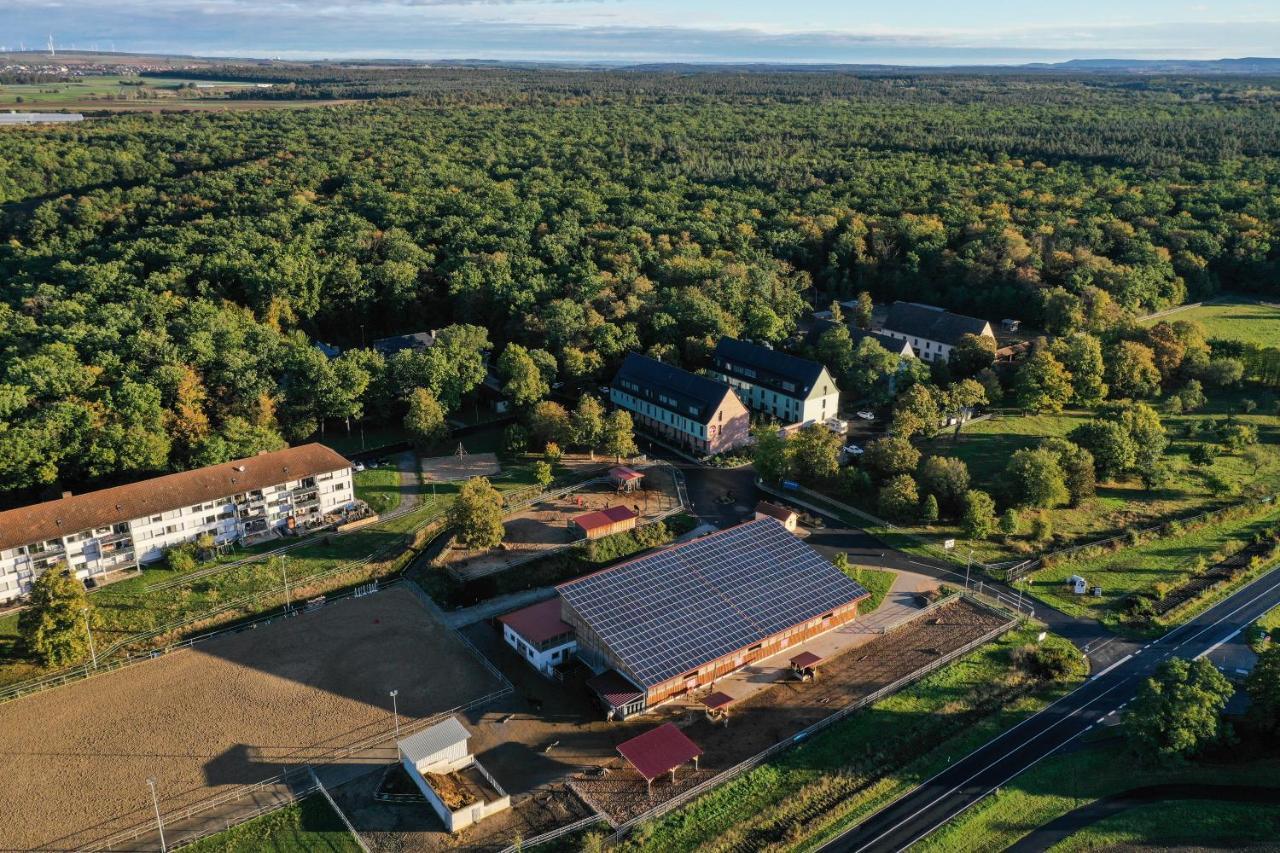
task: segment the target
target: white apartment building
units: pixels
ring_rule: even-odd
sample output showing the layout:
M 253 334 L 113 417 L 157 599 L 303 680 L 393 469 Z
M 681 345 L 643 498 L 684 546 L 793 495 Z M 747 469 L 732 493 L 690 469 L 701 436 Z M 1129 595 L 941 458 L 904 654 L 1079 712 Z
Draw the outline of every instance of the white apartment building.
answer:
M 349 461 L 324 445 L 310 444 L 80 495 L 64 494 L 63 498 L 0 512 L 0 604 L 26 594 L 37 576 L 50 567 L 64 562 L 90 587 L 108 574 L 163 558 L 167 549 L 209 533 L 219 545 L 281 528 L 305 527 L 355 500 Z
M 839 415 L 839 391 L 826 367 L 817 362 L 785 354 L 765 347 L 731 338 L 721 338 L 712 355 L 711 375 L 735 389 L 745 405 L 752 410 L 774 416 L 786 424 L 820 423 Z

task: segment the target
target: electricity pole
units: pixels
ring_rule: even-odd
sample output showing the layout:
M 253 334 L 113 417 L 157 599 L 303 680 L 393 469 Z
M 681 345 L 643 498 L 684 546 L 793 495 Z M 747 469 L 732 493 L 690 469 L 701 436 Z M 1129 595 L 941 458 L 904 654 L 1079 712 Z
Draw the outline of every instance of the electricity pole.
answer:
M 164 836 L 162 819 L 158 805 L 158 800 L 156 786 L 156 779 L 153 777 L 148 777 L 146 781 L 150 788 L 156 817 L 161 847 L 161 853 L 167 853 L 167 847 Z

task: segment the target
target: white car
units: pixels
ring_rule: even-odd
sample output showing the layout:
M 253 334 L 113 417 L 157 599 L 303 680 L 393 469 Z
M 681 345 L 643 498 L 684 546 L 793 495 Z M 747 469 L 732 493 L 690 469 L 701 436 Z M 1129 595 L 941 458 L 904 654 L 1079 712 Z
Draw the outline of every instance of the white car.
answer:
M 846 455 L 855 456 L 862 456 L 865 450 L 856 444 L 851 444 L 844 447 L 843 450 Z
M 354 464 L 353 469 L 356 472 L 361 472 L 365 471 L 366 467 L 363 463 L 358 462 Z
M 873 412 L 866 410 L 858 411 L 855 415 L 859 418 L 867 421 L 871 421 L 875 420 L 875 416 Z

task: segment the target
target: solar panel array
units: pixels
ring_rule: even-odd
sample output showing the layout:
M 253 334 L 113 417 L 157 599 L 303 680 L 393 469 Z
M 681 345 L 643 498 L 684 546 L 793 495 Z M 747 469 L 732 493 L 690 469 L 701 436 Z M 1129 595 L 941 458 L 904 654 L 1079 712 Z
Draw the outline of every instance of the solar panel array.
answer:
M 644 687 L 650 687 L 861 598 L 868 592 L 772 518 L 750 521 L 688 543 L 675 546 L 559 587 L 560 593 Z

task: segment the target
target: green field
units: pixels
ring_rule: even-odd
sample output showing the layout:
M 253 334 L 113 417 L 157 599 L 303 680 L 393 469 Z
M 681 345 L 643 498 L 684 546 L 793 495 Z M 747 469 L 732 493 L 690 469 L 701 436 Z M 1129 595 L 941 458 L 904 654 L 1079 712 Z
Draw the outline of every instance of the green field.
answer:
M 1146 326 L 1162 321 L 1171 322 L 1181 320 L 1194 321 L 1202 324 L 1207 338 L 1233 340 L 1256 344 L 1265 347 L 1280 347 L 1280 305 L 1270 305 L 1241 298 L 1225 298 L 1213 303 L 1175 312 L 1143 322 Z
M 1033 573 L 1025 587 L 1031 594 L 1070 614 L 1097 618 L 1114 627 L 1118 628 L 1127 597 L 1136 593 L 1152 594 L 1158 584 L 1167 584 L 1170 589 L 1190 577 L 1198 557 L 1212 566 L 1215 552 L 1233 550 L 1248 542 L 1254 535 L 1280 522 L 1280 505 L 1260 506 L 1242 517 L 1214 524 L 1176 536 L 1164 536 L 1142 544 L 1085 558 L 1059 561 Z M 1090 584 L 1102 586 L 1102 596 L 1076 595 L 1067 589 L 1065 582 L 1068 577 L 1079 574 Z
M 1051 848 L 1054 853 L 1064 853 L 1117 848 L 1123 845 L 1139 845 L 1166 847 L 1195 845 L 1225 848 L 1271 843 L 1280 837 L 1280 806 L 1273 805 L 1191 800 L 1136 806 L 1117 815 L 1103 819 Z M 1187 820 L 1188 813 L 1195 813 L 1195 819 Z
M 108 75 L 73 79 L 67 82 L 49 82 L 34 84 L 0 84 L 0 106 L 8 108 L 16 106 L 27 108 L 42 106 L 67 106 L 73 104 L 85 104 L 99 101 L 105 104 L 119 101 L 176 100 L 202 100 L 218 96 L 222 90 L 217 88 L 183 89 L 183 85 L 191 81 L 173 78 L 148 77 L 144 78 Z M 231 87 L 238 84 L 219 84 Z
M 355 472 L 353 478 L 356 497 L 366 502 L 375 513 L 382 514 L 394 509 L 399 505 L 402 489 L 400 472 L 392 461 L 384 466 Z
M 871 613 L 878 609 L 891 589 L 893 584 L 897 577 L 897 573 L 890 570 L 861 567 L 854 566 L 848 573 L 852 578 L 863 586 L 870 593 L 870 597 L 859 605 L 859 615 L 865 615 Z
M 1166 454 L 1174 472 L 1172 482 L 1159 490 L 1147 490 L 1137 478 L 1099 484 L 1096 497 L 1079 507 L 1062 507 L 1052 510 L 1053 530 L 1062 543 L 1076 543 L 1104 538 L 1170 518 L 1187 516 L 1205 508 L 1235 499 L 1214 493 L 1209 477 L 1212 472 L 1244 490 L 1251 487 L 1268 494 L 1280 491 L 1280 420 L 1272 412 L 1270 395 L 1229 391 L 1212 392 L 1204 409 L 1193 413 L 1161 416 L 1171 443 Z M 1006 412 L 965 426 L 958 440 L 949 432 L 921 445 L 922 452 L 961 458 L 968 465 L 974 488 L 986 490 L 999 497 L 1001 477 L 1011 455 L 1019 449 L 1034 447 L 1042 438 L 1066 435 L 1092 416 L 1085 410 L 1069 410 L 1062 413 L 1024 416 Z M 1256 471 L 1244 454 L 1221 454 L 1207 470 L 1192 465 L 1187 454 L 1200 439 L 1189 434 L 1189 428 L 1204 421 L 1224 422 L 1228 419 L 1257 428 L 1260 445 L 1270 451 Z M 972 544 L 975 558 L 986 562 L 1013 559 L 1039 549 L 1022 537 L 968 543 L 955 525 L 939 524 L 929 527 L 903 527 L 904 531 L 936 544 L 949 537 L 961 540 L 961 554 Z M 1258 405 L 1250 414 L 1243 414 L 1246 398 Z
M 360 848 L 338 816 L 319 794 L 308 797 L 298 802 L 182 848 L 193 853 L 256 853 L 261 850 L 270 853 L 359 853 Z
M 1086 674 L 1084 662 L 1077 654 L 1077 670 L 1069 681 L 1048 684 L 1027 679 L 1012 663 L 1012 651 L 1033 642 L 1041 627 L 1027 624 L 890 697 L 837 722 L 807 742 L 717 788 L 686 806 L 639 828 L 619 847 L 626 851 L 660 851 L 702 849 L 810 849 L 926 779 L 951 762 L 1063 694 Z M 1054 636 L 1046 642 L 1069 645 Z
M 1000 793 L 984 800 L 911 849 L 917 853 L 955 853 L 1003 850 L 1032 830 L 1086 803 L 1139 786 L 1179 782 L 1277 785 L 1280 762 L 1274 758 L 1218 764 L 1203 762 L 1168 768 L 1145 767 L 1130 760 L 1119 760 L 1124 748 L 1113 738 L 1080 750 L 1048 758 L 1001 787 Z M 1230 838 L 1235 820 L 1227 822 L 1225 804 L 1201 801 L 1178 809 L 1167 804 L 1132 809 L 1079 834 L 1054 850 L 1089 850 L 1094 841 L 1103 841 L 1110 832 L 1153 831 L 1145 840 L 1155 843 L 1193 843 Z M 1263 840 L 1274 840 L 1279 809 L 1251 808 L 1257 812 L 1257 830 L 1272 832 Z M 1166 818 L 1158 825 L 1150 821 L 1152 810 Z M 1253 836 L 1243 834 L 1241 842 Z

